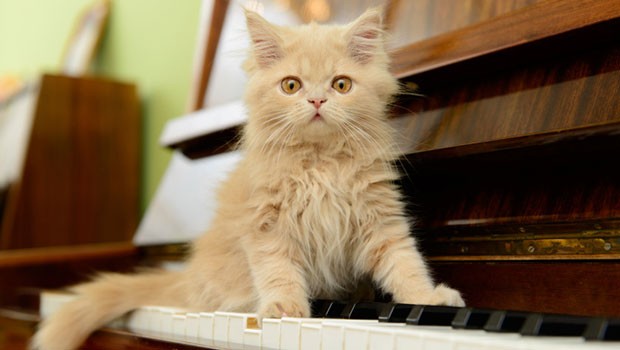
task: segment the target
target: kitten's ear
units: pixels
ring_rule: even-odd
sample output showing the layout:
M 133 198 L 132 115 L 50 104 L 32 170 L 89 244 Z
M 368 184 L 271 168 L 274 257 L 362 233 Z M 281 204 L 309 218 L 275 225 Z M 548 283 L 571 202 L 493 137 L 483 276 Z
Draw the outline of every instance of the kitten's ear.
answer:
M 349 25 L 348 36 L 348 47 L 350 54 L 354 60 L 364 64 L 372 60 L 373 56 L 378 52 L 383 50 L 384 31 L 382 21 L 382 7 L 376 7 L 368 10 L 357 19 Z
M 252 49 L 254 57 L 259 67 L 264 68 L 268 67 L 279 60 L 283 58 L 284 54 L 281 45 L 281 40 L 277 32 L 277 28 L 262 17 L 257 13 L 251 10 L 245 9 L 245 14 L 249 33 L 252 45 Z

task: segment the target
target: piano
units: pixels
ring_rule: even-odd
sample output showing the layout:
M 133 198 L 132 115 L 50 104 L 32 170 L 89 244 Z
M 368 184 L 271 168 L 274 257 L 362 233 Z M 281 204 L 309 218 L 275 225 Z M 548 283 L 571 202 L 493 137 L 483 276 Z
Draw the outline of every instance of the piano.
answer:
M 461 291 L 467 303 L 466 309 L 436 308 L 420 305 L 394 305 L 379 299 L 367 302 L 339 301 L 315 301 L 313 319 L 256 320 L 255 315 L 228 313 L 211 309 L 196 313 L 148 305 L 89 337 L 86 349 L 124 348 L 129 349 L 240 349 L 619 349 L 620 302 L 620 143 L 620 2 L 616 0 L 484 0 L 455 2 L 447 0 L 391 1 L 386 8 L 387 27 L 393 34 L 393 71 L 405 89 L 393 106 L 391 122 L 400 135 L 402 179 L 401 186 L 417 224 L 415 233 L 436 279 Z M 228 152 L 240 125 L 226 124 L 224 128 L 170 143 L 180 155 L 196 160 Z M 186 244 L 140 247 L 140 256 L 180 259 L 186 250 Z M 14 324 L 15 334 L 29 334 L 37 316 L 0 312 L 0 324 Z M 50 293 L 41 302 L 43 315 L 68 298 Z M 330 1 L 336 15 L 342 2 Z
M 595 318 L 474 308 L 399 304 L 380 302 L 349 302 L 317 300 L 312 303 L 312 318 L 258 319 L 256 314 L 249 314 L 226 312 L 196 312 L 160 306 L 145 306 L 112 323 L 106 331 L 108 337 L 112 335 L 123 337 L 128 332 L 144 341 L 186 349 L 202 348 L 217 349 L 311 350 L 408 349 L 444 350 L 449 349 L 515 349 L 617 349 L 620 344 L 620 319 L 606 318 Z M 64 303 L 73 299 L 74 295 L 48 292 L 43 294 L 41 308 L 42 317 L 49 315 Z M 96 333 L 85 345 L 86 349 L 99 348 L 102 343 Z

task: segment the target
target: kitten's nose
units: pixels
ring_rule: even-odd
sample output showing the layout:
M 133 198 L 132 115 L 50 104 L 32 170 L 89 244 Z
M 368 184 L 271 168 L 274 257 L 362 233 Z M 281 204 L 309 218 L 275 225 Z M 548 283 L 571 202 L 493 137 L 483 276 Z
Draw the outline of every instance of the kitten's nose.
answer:
M 308 99 L 308 102 L 314 105 L 317 110 L 318 110 L 323 103 L 327 101 L 327 99 L 315 98 L 313 99 Z

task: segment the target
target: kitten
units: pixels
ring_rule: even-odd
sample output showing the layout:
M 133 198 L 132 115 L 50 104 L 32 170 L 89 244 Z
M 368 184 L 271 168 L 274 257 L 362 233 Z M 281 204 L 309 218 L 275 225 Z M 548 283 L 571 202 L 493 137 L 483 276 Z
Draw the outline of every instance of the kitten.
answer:
M 245 65 L 249 78 L 245 99 L 250 113 L 241 144 L 245 157 L 221 188 L 218 212 L 209 232 L 195 242 L 193 253 L 184 271 L 148 273 L 134 275 L 104 274 L 95 281 L 74 288 L 80 296 L 44 322 L 33 342 L 34 347 L 46 350 L 75 348 L 94 330 L 126 312 L 144 305 L 165 305 L 199 311 L 223 310 L 258 313 L 261 317 L 310 316 L 309 298 L 344 299 L 363 279 L 370 278 L 399 303 L 465 305 L 459 293 L 443 285 L 434 285 L 422 257 L 415 247 L 401 197 L 394 182 L 399 176 L 391 164 L 395 157 L 391 128 L 386 124 L 386 105 L 397 91 L 397 82 L 388 71 L 388 57 L 384 49 L 380 10 L 368 11 L 351 24 L 344 26 L 320 26 L 314 23 L 296 28 L 286 28 L 270 24 L 256 13 L 245 12 L 253 51 Z

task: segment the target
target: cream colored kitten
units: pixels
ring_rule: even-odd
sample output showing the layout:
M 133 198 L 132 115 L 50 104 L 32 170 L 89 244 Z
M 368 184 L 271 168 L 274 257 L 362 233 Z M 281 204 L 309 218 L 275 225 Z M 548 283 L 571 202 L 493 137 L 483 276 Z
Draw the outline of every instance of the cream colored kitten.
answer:
M 388 70 L 388 58 L 384 50 L 380 11 L 372 9 L 347 26 L 321 26 L 312 24 L 296 28 L 285 28 L 270 24 L 254 12 L 246 13 L 253 49 L 246 66 L 249 77 L 246 95 L 249 117 L 241 143 L 245 157 L 219 192 L 219 209 L 210 231 L 195 242 L 193 254 L 184 271 L 130 275 L 106 274 L 95 281 L 74 288 L 81 296 L 44 322 L 34 341 L 34 346 L 46 350 L 75 348 L 94 330 L 121 315 L 143 305 L 165 305 L 203 311 L 223 310 L 259 313 L 263 317 L 310 316 L 309 298 L 341 299 L 347 296 L 362 279 L 370 278 L 396 301 L 403 303 L 465 305 L 458 292 L 443 285 L 435 286 L 412 237 L 401 197 L 394 183 L 398 176 L 392 165 L 395 156 L 391 131 L 386 122 L 386 104 L 397 91 L 397 83 Z

